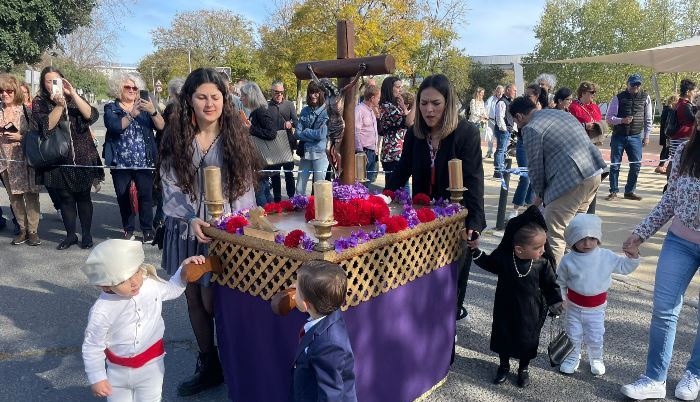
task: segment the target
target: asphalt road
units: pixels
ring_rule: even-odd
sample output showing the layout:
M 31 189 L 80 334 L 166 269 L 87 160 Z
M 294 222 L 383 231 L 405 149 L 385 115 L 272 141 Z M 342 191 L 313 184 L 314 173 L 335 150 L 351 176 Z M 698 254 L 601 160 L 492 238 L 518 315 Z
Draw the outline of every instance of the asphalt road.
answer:
M 75 247 L 59 252 L 54 248 L 63 237 L 62 223 L 52 207 L 47 194 L 42 193 L 40 235 L 44 242 L 40 247 L 11 246 L 12 233 L 8 228 L 0 232 L 0 391 L 0 401 L 89 401 L 98 399 L 91 396 L 83 370 L 80 349 L 88 311 L 98 294 L 97 290 L 89 286 L 79 269 L 89 252 Z M 546 357 L 547 326 L 543 332 L 540 357 L 531 363 L 532 386 L 524 391 L 514 386 L 515 376 L 501 386 L 490 385 L 498 360 L 488 347 L 491 317 L 496 278 L 477 267 L 473 267 L 467 297 L 471 320 L 459 322 L 456 361 L 445 384 L 424 400 L 429 401 L 609 401 L 624 400 L 618 390 L 621 383 L 634 380 L 644 369 L 651 304 L 651 287 L 658 248 L 665 232 L 661 231 L 643 250 L 645 257 L 643 275 L 615 282 L 610 292 L 605 350 L 607 373 L 602 377 L 592 377 L 585 362 L 574 376 L 564 376 L 549 367 Z M 177 383 L 193 372 L 196 355 L 193 335 L 187 318 L 185 301 L 182 297 L 175 301 L 165 303 L 163 313 L 166 325 L 166 375 L 164 387 L 164 401 L 221 401 L 227 399 L 225 386 L 194 397 L 178 398 L 175 392 Z M 619 246 L 631 229 L 658 200 L 663 178 L 645 169 L 640 180 L 640 192 L 646 199 L 640 203 L 599 201 L 599 211 L 605 222 L 606 246 L 619 251 Z M 697 322 L 697 283 L 688 292 L 690 305 L 684 307 L 679 324 L 674 357 L 669 377 L 669 398 L 682 373 L 695 337 Z M 121 230 L 118 210 L 111 181 L 108 174 L 101 192 L 94 195 L 95 211 L 92 231 L 96 242 L 120 236 Z M 490 225 L 494 225 L 499 187 L 497 181 L 487 180 L 486 199 L 487 217 Z M 482 238 L 487 248 L 494 247 L 498 240 L 498 232 L 487 231 Z M 159 265 L 160 255 L 156 248 L 147 246 L 147 262 Z M 0 191 L 0 205 L 7 214 L 8 199 L 4 191 Z M 94 127 L 99 136 L 105 134 L 101 122 Z M 485 163 L 488 177 L 491 172 L 488 159 Z M 600 194 L 608 192 L 605 184 Z

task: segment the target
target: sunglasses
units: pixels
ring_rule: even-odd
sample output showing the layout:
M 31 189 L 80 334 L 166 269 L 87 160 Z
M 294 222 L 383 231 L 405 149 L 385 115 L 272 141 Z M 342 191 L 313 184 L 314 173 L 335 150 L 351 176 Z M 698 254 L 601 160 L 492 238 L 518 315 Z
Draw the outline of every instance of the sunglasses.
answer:
M 642 85 L 641 83 L 632 83 L 631 86 L 636 87 L 638 87 Z
M 129 91 L 134 91 L 134 92 L 138 90 L 138 87 L 134 86 L 130 86 L 127 85 L 123 86 L 123 89 Z
M 15 93 L 15 90 L 13 89 L 0 89 L 0 94 L 4 93 L 8 93 L 6 94 L 11 95 Z
M 591 95 L 595 95 L 596 93 L 596 91 L 588 91 Z
M 274 95 L 281 95 L 285 94 L 285 91 L 273 91 Z

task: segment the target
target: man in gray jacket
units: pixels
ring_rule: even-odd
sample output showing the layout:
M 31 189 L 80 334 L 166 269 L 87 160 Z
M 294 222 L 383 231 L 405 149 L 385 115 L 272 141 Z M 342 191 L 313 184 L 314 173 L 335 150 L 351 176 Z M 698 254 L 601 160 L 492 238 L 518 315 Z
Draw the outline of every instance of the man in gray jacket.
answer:
M 558 263 L 564 253 L 566 245 L 563 234 L 565 228 L 577 213 L 584 213 L 596 195 L 606 165 L 598 149 L 591 143 L 585 130 L 578 120 L 569 113 L 554 109 L 536 110 L 536 106 L 530 99 L 522 97 L 514 100 L 510 106 L 510 112 L 521 131 L 529 164 L 528 173 L 533 191 L 537 197 L 535 204 L 544 203 L 544 216 L 548 226 L 548 238 Z
M 272 98 L 269 102 L 268 109 L 277 130 L 286 130 L 290 146 L 293 153 L 297 146 L 297 142 L 294 133 L 295 128 L 298 122 L 296 110 L 294 103 L 285 99 L 285 88 L 282 81 L 276 80 L 271 85 Z M 294 161 L 280 165 L 269 167 L 267 168 L 271 170 L 277 170 L 281 168 L 284 170 L 285 184 L 287 195 L 290 198 L 294 196 L 296 186 L 293 172 L 294 168 Z M 272 175 L 271 180 L 274 198 L 274 202 L 280 202 L 282 198 L 281 187 L 281 178 L 279 173 Z

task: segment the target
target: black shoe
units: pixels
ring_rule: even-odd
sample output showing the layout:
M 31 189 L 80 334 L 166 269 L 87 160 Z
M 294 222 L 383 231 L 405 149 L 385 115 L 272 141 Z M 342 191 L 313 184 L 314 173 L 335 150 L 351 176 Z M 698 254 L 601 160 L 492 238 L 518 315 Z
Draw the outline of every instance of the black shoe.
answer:
M 618 193 L 612 192 L 604 199 L 607 201 L 611 201 L 618 197 L 617 194 Z
M 525 370 L 519 370 L 518 373 L 517 385 L 522 388 L 528 387 L 530 384 L 529 374 L 529 370 L 527 369 L 523 369 Z
M 206 353 L 199 353 L 195 374 L 189 379 L 181 383 L 178 387 L 177 392 L 179 396 L 189 396 L 197 394 L 205 390 L 219 385 L 224 382 L 223 374 L 217 351 L 215 348 L 212 352 Z
M 497 385 L 502 383 L 506 381 L 508 375 L 510 370 L 510 366 L 501 366 L 499 365 L 496 375 L 496 376 L 493 381 L 493 383 Z
M 126 240 L 135 240 L 135 235 L 134 237 L 133 232 L 128 231 L 124 231 L 123 234 L 123 239 Z
M 502 179 L 502 174 L 498 172 L 494 172 L 493 177 L 493 178 Z
M 73 245 L 77 244 L 78 242 L 78 238 L 75 234 L 71 237 L 67 237 L 57 246 L 57 250 L 64 250 L 69 248 Z
M 642 197 L 634 193 L 624 193 L 624 198 L 627 199 L 631 200 L 640 201 L 642 200 Z
M 83 235 L 82 238 L 80 246 L 81 249 L 89 249 L 93 247 L 93 240 L 91 236 L 92 235 Z
M 467 317 L 468 316 L 468 312 L 464 306 L 461 306 L 457 314 L 456 320 L 458 321 L 463 319 Z
M 153 242 L 154 236 L 153 232 L 146 232 L 143 234 L 142 243 L 145 243 L 143 244 L 151 243 Z
M 7 219 L 3 217 L 0 217 L 0 230 L 6 228 L 7 224 Z

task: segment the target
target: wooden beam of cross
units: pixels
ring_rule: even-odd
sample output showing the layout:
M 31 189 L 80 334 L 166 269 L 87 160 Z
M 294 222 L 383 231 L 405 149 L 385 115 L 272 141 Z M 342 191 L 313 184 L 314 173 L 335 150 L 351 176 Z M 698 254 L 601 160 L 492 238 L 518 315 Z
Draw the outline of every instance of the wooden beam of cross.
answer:
M 338 83 L 338 88 L 332 88 L 331 82 L 324 82 L 322 87 L 328 93 L 334 93 L 338 96 L 329 96 L 327 100 L 328 104 L 327 108 L 329 116 L 329 142 L 328 146 L 329 160 L 335 170 L 340 172 L 340 183 L 345 184 L 353 184 L 356 179 L 355 160 L 354 156 L 355 150 L 355 108 L 357 91 L 355 85 L 358 78 L 364 75 L 392 74 L 395 70 L 395 60 L 393 56 L 389 55 L 355 58 L 354 47 L 354 24 L 350 21 L 337 21 L 337 60 L 327 60 L 300 63 L 295 66 L 294 73 L 297 79 L 339 78 Z M 335 149 L 337 141 L 332 134 L 334 128 L 338 128 L 337 138 L 342 138 L 339 154 Z

